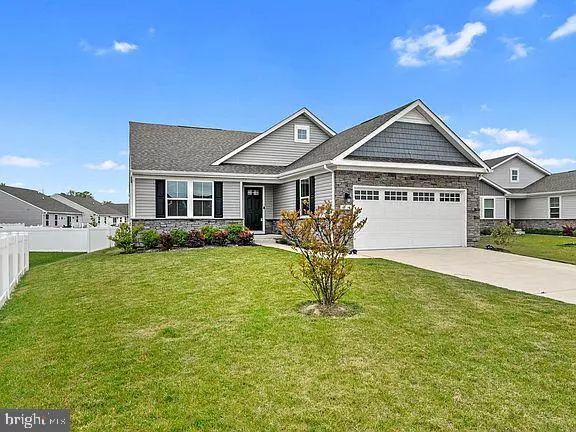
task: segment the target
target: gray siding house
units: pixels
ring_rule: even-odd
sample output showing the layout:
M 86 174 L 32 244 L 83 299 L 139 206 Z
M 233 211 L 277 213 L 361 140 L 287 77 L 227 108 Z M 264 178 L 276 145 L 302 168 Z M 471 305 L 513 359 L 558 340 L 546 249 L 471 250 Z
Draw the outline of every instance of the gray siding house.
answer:
M 552 174 L 521 154 L 517 153 L 485 161 L 493 171 L 483 175 L 481 179 L 480 195 L 481 209 L 481 227 L 489 228 L 499 221 L 510 221 L 517 227 L 525 229 L 560 229 L 565 225 L 571 225 L 576 226 L 576 171 L 563 172 Z
M 52 198 L 82 213 L 82 222 L 84 225 L 105 226 L 118 226 L 119 224 L 127 221 L 126 215 L 122 211 L 118 210 L 112 206 L 104 204 L 90 197 L 84 197 L 60 193 L 52 196 Z
M 77 226 L 81 221 L 81 213 L 77 210 L 35 190 L 0 185 L 0 224 L 10 224 L 21 223 L 27 226 L 68 227 Z
M 305 107 L 263 132 L 254 132 L 130 122 L 130 194 L 129 211 L 132 222 L 165 231 L 175 227 L 195 228 L 208 224 L 222 226 L 231 223 L 243 223 L 257 234 L 277 232 L 277 224 L 282 209 L 296 210 L 302 213 L 326 201 L 331 202 L 338 208 L 361 207 L 369 222 L 353 241 L 357 249 L 466 246 L 477 243 L 480 232 L 480 176 L 491 172 L 491 168 L 419 99 L 338 133 L 334 131 Z

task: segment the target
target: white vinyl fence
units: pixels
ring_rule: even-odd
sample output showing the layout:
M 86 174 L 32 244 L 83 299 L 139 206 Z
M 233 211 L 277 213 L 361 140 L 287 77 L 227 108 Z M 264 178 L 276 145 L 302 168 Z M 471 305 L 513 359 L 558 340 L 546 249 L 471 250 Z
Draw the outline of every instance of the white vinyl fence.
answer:
M 11 233 L 0 232 L 0 308 L 8 299 L 12 291 L 21 277 L 26 273 L 29 268 L 29 237 L 27 232 L 9 232 Z
M 113 243 L 107 238 L 115 234 L 117 227 L 105 226 L 100 227 L 76 228 L 23 227 L 17 231 L 28 233 L 29 250 L 35 252 L 91 252 L 112 247 Z M 0 235 L 3 231 L 0 228 Z

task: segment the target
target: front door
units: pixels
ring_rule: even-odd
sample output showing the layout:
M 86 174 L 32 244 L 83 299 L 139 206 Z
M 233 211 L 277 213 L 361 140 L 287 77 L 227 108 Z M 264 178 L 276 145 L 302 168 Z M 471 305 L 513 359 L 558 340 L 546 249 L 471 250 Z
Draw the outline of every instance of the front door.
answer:
M 67 227 L 71 227 L 72 225 L 72 223 L 71 216 L 67 216 Z
M 245 201 L 245 226 L 252 231 L 263 231 L 263 187 L 247 187 L 244 189 Z

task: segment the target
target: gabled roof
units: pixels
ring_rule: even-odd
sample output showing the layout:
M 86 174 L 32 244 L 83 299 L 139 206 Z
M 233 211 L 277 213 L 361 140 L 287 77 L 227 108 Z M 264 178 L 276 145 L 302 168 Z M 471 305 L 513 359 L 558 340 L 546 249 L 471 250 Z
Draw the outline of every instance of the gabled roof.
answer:
M 214 166 L 212 164 L 217 158 L 221 158 L 261 134 L 258 133 L 208 128 L 178 126 L 130 122 L 130 167 L 134 170 L 196 172 L 234 173 L 243 174 L 277 174 L 285 168 L 278 166 L 272 166 L 234 165 L 230 164 Z
M 483 161 L 488 165 L 493 169 L 494 169 L 503 164 L 513 159 L 517 158 L 521 160 L 530 165 L 536 169 L 549 176 L 551 173 L 539 165 L 523 155 L 519 153 L 512 153 L 514 154 L 506 155 L 501 157 L 490 159 Z
M 40 192 L 29 189 L 0 185 L 0 190 L 1 190 L 17 198 L 46 212 L 75 214 L 81 214 L 81 212 L 62 203 Z
M 81 206 L 90 211 L 100 215 L 123 216 L 124 214 L 114 209 L 99 202 L 92 198 L 88 197 L 84 197 L 71 195 L 60 193 L 59 195 Z
M 526 187 L 520 190 L 514 191 L 516 193 L 520 193 L 524 194 L 553 192 L 568 191 L 576 191 L 576 170 L 558 173 L 548 175 Z
M 482 176 L 480 176 L 480 181 L 482 181 L 495 189 L 507 195 L 508 194 L 510 194 L 510 192 L 511 191 L 507 190 L 496 183 Z
M 215 161 L 212 165 L 219 165 L 267 136 L 286 124 L 302 115 L 307 117 L 320 128 L 330 136 L 337 135 L 334 131 L 318 118 L 310 111 L 304 107 L 271 127 L 265 131 L 221 158 Z
M 108 207 L 114 209 L 123 215 L 126 216 L 128 215 L 128 210 L 129 206 L 128 203 L 117 203 L 105 202 L 102 204 L 104 204 Z

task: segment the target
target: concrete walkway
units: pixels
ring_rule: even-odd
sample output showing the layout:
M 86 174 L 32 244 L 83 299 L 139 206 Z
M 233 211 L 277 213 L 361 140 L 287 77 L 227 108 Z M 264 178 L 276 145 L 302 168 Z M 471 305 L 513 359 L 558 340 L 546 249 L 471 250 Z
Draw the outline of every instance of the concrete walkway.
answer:
M 399 262 L 429 270 L 471 280 L 477 281 L 512 290 L 520 291 L 553 299 L 568 303 L 576 304 L 576 265 L 565 264 L 517 255 L 474 248 L 444 248 L 438 249 L 384 250 L 359 252 L 359 257 L 370 258 L 381 258 Z

